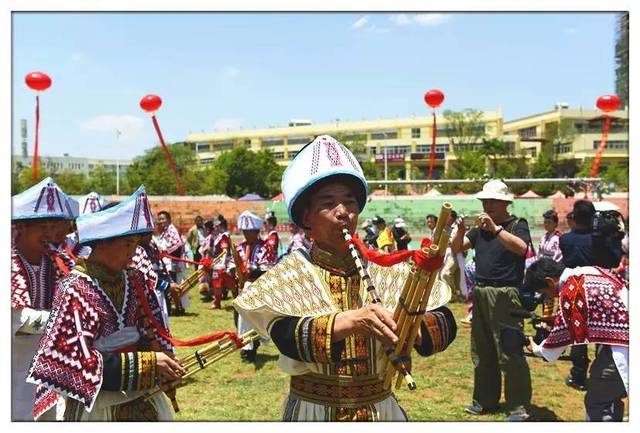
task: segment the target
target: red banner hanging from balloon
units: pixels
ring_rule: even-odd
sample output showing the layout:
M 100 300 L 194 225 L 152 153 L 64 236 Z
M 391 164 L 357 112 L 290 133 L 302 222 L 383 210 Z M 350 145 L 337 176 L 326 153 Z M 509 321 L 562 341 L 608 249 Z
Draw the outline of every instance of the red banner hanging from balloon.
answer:
M 33 161 L 32 165 L 33 171 L 33 180 L 38 181 L 39 163 L 39 125 L 40 121 L 39 98 L 39 93 L 45 91 L 51 86 L 52 82 L 51 78 L 47 74 L 40 72 L 31 72 L 25 76 L 25 82 L 28 87 L 36 92 L 35 124 L 34 145 Z
M 161 107 L 162 101 L 160 97 L 156 95 L 147 95 L 140 100 L 140 107 L 145 111 L 152 114 L 151 117 L 154 127 L 159 139 L 168 164 L 173 172 L 177 186 L 179 195 L 184 197 L 184 191 L 183 186 L 178 174 L 176 165 L 173 160 L 169 149 L 165 142 L 156 117 L 154 113 Z
M 615 95 L 605 95 L 598 98 L 596 102 L 596 106 L 605 113 L 603 120 L 603 130 L 600 143 L 597 149 L 590 172 L 590 177 L 595 177 L 598 175 L 603 154 L 606 148 L 608 135 L 611 124 L 611 117 L 607 114 L 620 108 L 620 99 Z
M 432 89 L 425 93 L 424 100 L 427 105 L 432 108 L 433 121 L 432 126 L 432 140 L 431 147 L 429 168 L 428 175 L 428 180 L 432 179 L 434 165 L 435 165 L 436 154 L 435 150 L 437 133 L 436 116 L 435 109 L 441 105 L 444 100 L 444 94 L 440 90 L 436 89 Z

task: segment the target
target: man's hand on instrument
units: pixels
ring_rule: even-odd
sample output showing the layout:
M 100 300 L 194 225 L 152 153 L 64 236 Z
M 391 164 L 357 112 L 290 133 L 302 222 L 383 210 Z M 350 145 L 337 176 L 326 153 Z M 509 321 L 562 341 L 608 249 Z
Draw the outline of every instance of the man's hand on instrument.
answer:
M 486 231 L 490 233 L 495 233 L 498 227 L 492 219 L 488 214 L 483 212 L 478 217 L 478 225 L 480 229 Z
M 156 352 L 156 372 L 158 381 L 161 385 L 173 382 L 178 379 L 186 373 L 186 370 L 182 367 L 177 359 L 173 355 L 169 355 L 163 352 Z
M 180 294 L 180 285 L 174 282 L 171 282 L 169 288 L 169 292 L 172 296 L 176 296 Z
M 373 337 L 380 341 L 387 346 L 391 346 L 397 344 L 398 338 L 395 333 L 397 326 L 393 319 L 393 315 L 379 304 L 369 304 L 357 310 L 352 310 L 351 325 L 352 333 Z

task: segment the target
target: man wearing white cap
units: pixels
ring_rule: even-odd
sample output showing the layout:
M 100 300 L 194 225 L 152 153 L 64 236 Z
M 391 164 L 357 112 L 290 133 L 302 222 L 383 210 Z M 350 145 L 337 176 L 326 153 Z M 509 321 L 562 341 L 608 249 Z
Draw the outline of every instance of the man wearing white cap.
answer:
M 73 266 L 73 262 L 52 247 L 53 236 L 59 224 L 68 224 L 75 216 L 67 196 L 49 176 L 39 183 L 25 191 L 12 197 L 12 223 L 16 232 L 15 240 L 12 245 L 11 264 L 11 318 L 12 390 L 11 417 L 13 421 L 25 421 L 34 419 L 31 415 L 36 388 L 24 381 L 32 359 L 36 351 L 50 313 L 57 283 Z
M 272 267 L 275 263 L 275 257 L 270 257 L 269 250 L 265 241 L 261 239 L 259 234 L 264 225 L 264 221 L 261 218 L 249 211 L 244 211 L 239 216 L 237 222 L 238 229 L 242 231 L 245 240 L 235 247 L 241 263 L 234 263 L 236 274 L 242 273 L 244 276 L 245 286 L 257 280 L 264 272 Z M 255 362 L 256 354 L 260 343 L 251 342 L 245 345 L 241 351 L 241 357 L 244 362 Z M 240 314 L 238 318 L 238 336 L 252 329 L 251 325 Z M 238 287 L 239 292 L 243 290 L 243 287 Z
M 313 240 L 310 251 L 298 250 L 290 254 L 243 291 L 233 303 L 242 316 L 263 336 L 270 336 L 280 352 L 278 365 L 291 376 L 290 391 L 285 403 L 283 421 L 335 421 L 339 420 L 402 421 L 407 419 L 390 389 L 384 389 L 384 383 L 380 376 L 384 365 L 378 355 L 383 345 L 391 346 L 398 341 L 392 314 L 410 268 L 405 262 L 386 268 L 369 263 L 367 266 L 382 303 L 366 303 L 366 285 L 361 279 L 343 234 L 345 228 L 354 234 L 358 216 L 366 204 L 367 186 L 362 170 L 352 153 L 332 137 L 324 135 L 316 138 L 299 152 L 283 175 L 282 188 L 291 221 L 309 232 Z M 431 328 L 422 327 L 422 343 L 416 346 L 421 355 L 443 351 L 455 336 L 455 323 L 449 310 L 444 307 L 436 312 L 429 311 L 424 316 L 433 319 Z M 428 311 L 438 307 L 449 301 L 447 294 L 434 290 L 429 301 Z M 437 344 L 429 333 L 434 330 L 438 333 Z
M 92 245 L 92 252 L 87 260 L 80 260 L 74 270 L 61 281 L 45 331 L 28 373 L 27 382 L 38 385 L 33 412 L 35 420 L 52 407 L 56 406 L 56 419 L 71 421 L 141 421 L 172 420 L 174 416 L 170 403 L 162 391 L 145 400 L 146 394 L 161 385 L 178 379 L 185 371 L 173 357 L 170 333 L 163 327 L 160 309 L 154 294 L 155 281 L 136 269 L 127 269 L 141 236 L 153 231 L 152 216 L 143 186 L 125 201 L 108 209 L 79 217 L 77 223 L 80 243 Z
M 398 217 L 394 219 L 394 223 L 392 229 L 393 236 L 397 246 L 397 250 L 407 250 L 408 246 L 411 241 L 411 238 L 406 228 L 406 224 L 403 218 Z
M 458 228 L 451 245 L 453 255 L 474 247 L 476 260 L 476 285 L 474 293 L 473 316 L 471 334 L 471 348 L 474 367 L 474 380 L 473 403 L 465 410 L 474 416 L 497 411 L 501 393 L 501 372 L 504 373 L 507 421 L 526 421 L 529 417 L 527 411 L 531 398 L 531 381 L 529 367 L 523 355 L 506 354 L 502 349 L 499 336 L 502 327 L 523 328 L 522 319 L 510 316 L 510 311 L 523 309 L 518 293 L 523 281 L 525 257 L 530 239 L 527 221 L 508 214 L 507 207 L 513 201 L 507 186 L 499 180 L 490 180 L 475 197 L 482 201 L 483 211 L 479 216 L 479 226 L 467 232 L 463 219 L 458 219 Z

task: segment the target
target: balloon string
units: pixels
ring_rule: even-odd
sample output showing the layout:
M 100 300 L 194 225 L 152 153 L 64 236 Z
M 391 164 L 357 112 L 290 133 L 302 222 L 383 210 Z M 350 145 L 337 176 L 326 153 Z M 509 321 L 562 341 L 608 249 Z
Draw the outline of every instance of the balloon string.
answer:
M 35 123 L 34 151 L 33 160 L 33 180 L 36 181 L 38 180 L 38 166 L 39 158 L 38 160 L 39 142 L 39 95 L 36 95 Z
M 432 135 L 432 140 L 430 158 L 430 163 L 428 177 L 429 180 L 432 179 L 432 175 L 435 162 L 435 155 L 436 133 L 436 115 L 435 110 L 434 108 L 432 115 L 433 113 Z
M 607 115 L 605 115 L 603 123 L 603 131 L 600 144 L 599 145 L 592 165 L 590 173 L 590 177 L 597 177 L 599 170 L 602 156 L 606 147 L 607 139 L 610 126 L 611 122 L 611 118 Z
M 168 163 L 173 172 L 177 184 L 178 190 L 180 196 L 184 196 L 184 192 L 183 187 L 178 174 L 177 169 L 174 163 L 169 150 L 165 143 L 155 115 L 152 115 L 152 121 L 160 141 Z

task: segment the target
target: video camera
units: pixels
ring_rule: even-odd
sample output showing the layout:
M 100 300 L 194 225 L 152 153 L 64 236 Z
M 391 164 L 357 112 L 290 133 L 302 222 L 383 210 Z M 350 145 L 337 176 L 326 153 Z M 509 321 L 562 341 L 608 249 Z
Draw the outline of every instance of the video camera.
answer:
M 615 210 L 609 210 L 605 211 L 596 211 L 593 217 L 592 224 L 592 234 L 596 236 L 610 237 L 617 239 L 621 239 L 625 236 L 624 222 L 624 218 L 621 213 Z
M 519 294 L 520 299 L 522 306 L 529 312 L 534 312 L 538 305 L 543 305 L 546 301 L 546 296 L 542 293 L 536 291 L 530 290 L 521 290 Z M 528 317 L 522 317 L 527 319 Z

